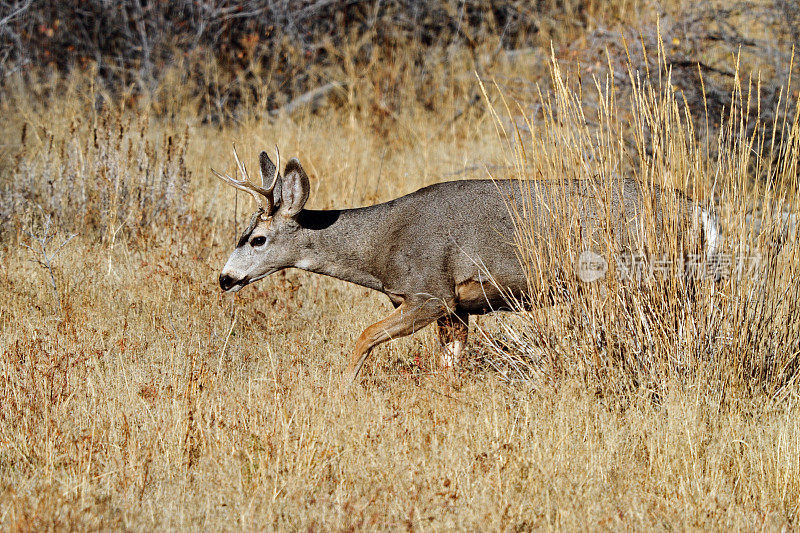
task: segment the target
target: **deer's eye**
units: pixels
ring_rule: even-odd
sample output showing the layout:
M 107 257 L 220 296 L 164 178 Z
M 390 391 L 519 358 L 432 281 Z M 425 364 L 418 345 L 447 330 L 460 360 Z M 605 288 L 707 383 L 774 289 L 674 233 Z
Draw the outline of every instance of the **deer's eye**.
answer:
M 250 241 L 251 246 L 256 247 L 264 245 L 267 239 L 263 236 L 257 236 Z

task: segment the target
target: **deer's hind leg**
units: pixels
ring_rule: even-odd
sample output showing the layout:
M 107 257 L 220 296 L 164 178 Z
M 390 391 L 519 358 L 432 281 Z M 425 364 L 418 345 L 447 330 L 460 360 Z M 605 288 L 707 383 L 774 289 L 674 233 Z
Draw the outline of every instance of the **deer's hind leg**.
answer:
M 451 368 L 458 365 L 467 341 L 468 333 L 469 314 L 461 311 L 456 311 L 441 317 L 437 320 L 437 331 L 439 340 L 442 346 L 443 351 L 440 361 L 440 366 L 446 368 Z
M 355 381 L 362 366 L 373 348 L 378 345 L 389 340 L 405 336 L 420 330 L 434 321 L 447 314 L 447 307 L 442 300 L 424 296 L 407 299 L 400 305 L 386 318 L 373 324 L 364 330 L 356 342 L 354 352 L 349 364 L 350 386 Z

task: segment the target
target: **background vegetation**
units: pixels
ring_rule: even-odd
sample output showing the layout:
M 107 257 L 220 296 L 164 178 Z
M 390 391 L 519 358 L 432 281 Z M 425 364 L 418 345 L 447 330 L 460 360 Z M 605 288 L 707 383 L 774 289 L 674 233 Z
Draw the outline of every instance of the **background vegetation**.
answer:
M 800 439 L 797 221 L 797 69 L 791 53 L 798 40 L 797 2 L 764 0 L 729 2 L 546 0 L 534 2 L 424 1 L 152 2 L 0 2 L 0 271 L 4 288 L 0 314 L 0 523 L 8 529 L 79 528 L 542 529 L 797 528 L 800 499 Z M 231 142 L 252 167 L 258 151 L 278 145 L 283 155 L 299 157 L 312 179 L 311 207 L 353 207 L 383 201 L 443 179 L 486 177 L 613 179 L 621 174 L 682 189 L 718 213 L 728 256 L 760 257 L 758 275 L 686 280 L 648 278 L 635 287 L 615 282 L 587 285 L 572 277 L 555 280 L 566 306 L 481 318 L 458 376 L 437 373 L 437 342 L 429 330 L 378 349 L 366 367 L 364 384 L 348 396 L 337 392 L 346 357 L 360 330 L 388 313 L 388 302 L 364 289 L 294 270 L 273 276 L 231 298 L 219 296 L 216 278 L 252 205 L 212 178 L 207 168 L 231 165 Z M 562 262 L 542 265 L 523 229 L 517 239 L 531 275 L 573 271 L 575 244 L 568 236 L 550 243 Z M 654 250 L 679 255 L 674 229 L 658 236 Z

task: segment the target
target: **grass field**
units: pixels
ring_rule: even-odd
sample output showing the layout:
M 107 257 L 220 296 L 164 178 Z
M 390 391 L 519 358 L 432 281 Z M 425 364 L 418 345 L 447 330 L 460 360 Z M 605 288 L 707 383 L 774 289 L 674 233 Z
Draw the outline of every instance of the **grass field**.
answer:
M 790 245 L 778 253 L 767 238 L 746 237 L 743 223 L 747 209 L 795 206 L 798 124 L 790 117 L 772 143 L 771 158 L 751 156 L 773 133 L 730 111 L 730 124 L 706 144 L 687 141 L 692 126 L 678 92 L 645 90 L 612 102 L 613 88 L 601 89 L 590 107 L 570 79 L 556 68 L 553 79 L 540 78 L 543 97 L 518 104 L 487 82 L 486 99 L 468 107 L 454 95 L 435 111 L 415 104 L 381 119 L 353 93 L 318 113 L 271 117 L 256 106 L 225 125 L 203 123 L 183 106 L 170 112 L 108 99 L 100 106 L 91 78 L 42 82 L 38 95 L 19 89 L 3 102 L 0 214 L 4 214 L 0 255 L 0 528 L 15 530 L 72 529 L 506 530 L 579 529 L 793 530 L 800 526 L 800 394 L 798 386 L 798 251 Z M 283 157 L 299 157 L 311 179 L 310 208 L 354 207 L 394 198 L 428 184 L 460 177 L 581 177 L 589 160 L 599 175 L 623 172 L 679 187 L 704 200 L 715 197 L 728 249 L 762 253 L 773 270 L 759 280 L 703 282 L 692 300 L 684 292 L 604 299 L 572 280 L 567 287 L 576 300 L 570 320 L 548 311 L 480 317 L 462 369 L 454 376 L 437 372 L 438 343 L 432 328 L 384 345 L 367 361 L 362 384 L 345 395 L 338 389 L 352 345 L 363 328 L 387 315 L 392 306 L 382 296 L 343 282 L 295 270 L 278 273 L 232 296 L 221 296 L 216 279 L 254 205 L 213 178 L 208 167 L 232 170 L 231 143 L 253 169 L 259 151 L 279 145 Z M 523 61 L 500 73 L 508 77 L 549 70 Z M 648 331 L 618 328 L 628 322 L 652 325 Z M 747 108 L 747 80 L 740 80 L 742 108 Z M 587 332 L 598 331 L 616 341 L 599 342 Z

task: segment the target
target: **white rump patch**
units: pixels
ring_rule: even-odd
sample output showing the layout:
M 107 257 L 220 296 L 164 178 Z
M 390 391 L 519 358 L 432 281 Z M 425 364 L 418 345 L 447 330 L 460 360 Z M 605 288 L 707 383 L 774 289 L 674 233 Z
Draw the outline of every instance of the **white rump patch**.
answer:
M 440 366 L 447 369 L 452 368 L 458 364 L 460 359 L 461 354 L 464 348 L 464 343 L 459 340 L 454 340 L 443 347 L 442 354 L 440 358 Z
M 710 261 L 717 253 L 722 244 L 721 240 L 719 224 L 709 211 L 699 206 L 695 206 L 695 222 L 699 219 L 700 225 L 700 230 L 705 242 L 706 260 Z

